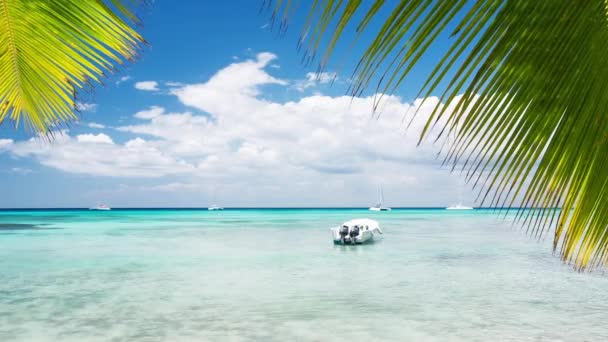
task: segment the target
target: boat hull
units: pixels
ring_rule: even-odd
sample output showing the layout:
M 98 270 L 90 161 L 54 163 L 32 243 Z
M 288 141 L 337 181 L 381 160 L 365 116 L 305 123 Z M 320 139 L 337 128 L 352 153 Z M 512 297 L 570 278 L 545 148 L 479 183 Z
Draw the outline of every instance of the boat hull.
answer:
M 353 238 L 349 236 L 341 237 L 339 231 L 339 227 L 331 228 L 332 236 L 334 244 L 345 245 L 350 245 L 370 243 L 374 241 L 374 234 L 370 231 L 361 231 L 358 235 Z
M 383 207 L 370 207 L 369 210 L 372 211 L 391 211 L 391 208 Z

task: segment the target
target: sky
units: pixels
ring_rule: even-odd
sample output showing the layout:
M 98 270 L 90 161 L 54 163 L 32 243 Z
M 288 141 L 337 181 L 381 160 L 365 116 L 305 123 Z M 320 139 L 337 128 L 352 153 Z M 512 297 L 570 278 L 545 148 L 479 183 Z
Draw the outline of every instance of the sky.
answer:
M 287 33 L 279 36 L 268 25 L 269 13 L 260 12 L 260 2 L 250 0 L 214 2 L 157 0 L 140 13 L 144 23 L 141 32 L 150 44 L 137 62 L 128 64 L 90 91 L 79 95 L 79 121 L 70 123 L 50 141 L 41 139 L 19 127 L 6 123 L 0 126 L 0 208 L 88 207 L 102 202 L 115 207 L 204 207 L 215 204 L 227 207 L 362 207 L 376 203 L 379 186 L 383 188 L 386 205 L 397 207 L 445 206 L 456 203 L 461 195 L 467 204 L 474 204 L 475 193 L 465 186 L 459 174 L 441 166 L 441 158 L 437 157 L 442 141 L 433 144 L 434 133 L 421 146 L 417 146 L 420 129 L 436 98 L 428 98 L 410 127 L 405 127 L 411 113 L 422 101 L 414 97 L 424 77 L 440 54 L 432 50 L 395 94 L 384 96 L 378 111 L 373 113 L 374 92 L 368 92 L 354 98 L 345 95 L 359 49 L 345 55 L 350 40 L 338 46 L 336 56 L 323 73 L 317 75 L 315 65 L 303 65 L 296 45 L 305 10 L 295 16 Z

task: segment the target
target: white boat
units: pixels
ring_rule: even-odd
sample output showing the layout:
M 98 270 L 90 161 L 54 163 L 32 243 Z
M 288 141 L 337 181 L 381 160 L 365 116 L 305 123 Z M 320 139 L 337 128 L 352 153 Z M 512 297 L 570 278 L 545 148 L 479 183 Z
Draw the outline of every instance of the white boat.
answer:
M 331 228 L 333 242 L 336 244 L 360 244 L 372 242 L 375 238 L 377 239 L 379 235 L 383 234 L 377 221 L 365 218 L 360 219 L 355 219 L 345 222 L 340 226 Z
M 383 205 L 384 201 L 383 192 L 381 185 L 379 188 L 379 202 L 375 205 L 369 208 L 370 211 L 391 211 L 391 209 L 390 207 L 386 207 Z
M 446 210 L 471 210 L 475 208 L 467 206 L 466 206 L 462 204 L 463 202 L 463 189 L 464 185 L 462 183 L 459 188 L 458 198 L 458 202 L 457 204 L 446 207 Z
M 463 202 L 463 193 L 465 184 L 464 183 L 461 178 L 461 180 L 459 180 L 458 189 L 458 202 L 456 205 L 452 205 L 445 208 L 447 210 L 472 210 L 475 208 L 467 206 L 466 206 L 462 204 Z M 459 129 L 458 124 L 458 122 L 456 122 L 456 130 L 454 131 L 454 135 L 455 137 Z M 450 138 L 450 136 L 448 132 L 448 141 Z
M 110 207 L 104 204 L 100 204 L 93 207 L 89 208 L 89 210 L 100 211 L 110 211 L 111 209 Z
M 212 202 L 213 204 L 207 208 L 210 211 L 215 211 L 224 210 L 224 208 L 214 203 L 217 203 L 217 189 L 213 189 L 212 196 Z
M 463 200 L 463 193 L 464 183 L 460 182 L 458 189 L 458 203 L 455 205 L 453 205 L 446 207 L 446 210 L 472 210 L 475 208 L 467 206 L 466 206 L 462 204 Z
M 446 210 L 472 210 L 475 208 L 471 207 L 465 206 L 460 203 L 455 205 L 446 207 Z
M 391 211 L 392 209 L 388 207 L 384 207 L 379 204 L 375 205 L 377 206 L 373 206 L 368 209 L 371 211 Z

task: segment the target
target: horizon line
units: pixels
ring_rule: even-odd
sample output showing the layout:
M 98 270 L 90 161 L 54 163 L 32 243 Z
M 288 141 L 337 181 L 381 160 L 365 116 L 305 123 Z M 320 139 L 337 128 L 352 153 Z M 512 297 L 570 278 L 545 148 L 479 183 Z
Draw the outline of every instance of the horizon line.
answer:
M 258 207 L 249 206 L 245 207 L 223 207 L 223 210 L 271 210 L 275 209 L 292 210 L 303 210 L 326 209 L 369 209 L 369 207 L 350 207 L 346 206 L 342 207 L 335 206 L 321 207 L 306 206 L 288 207 L 280 207 L 266 206 Z M 181 206 L 177 207 L 112 207 L 111 210 L 208 210 L 208 207 Z M 0 208 L 0 211 L 33 210 L 90 210 L 90 207 L 7 207 L 3 208 Z M 523 207 L 489 207 L 473 207 L 473 210 L 508 210 L 531 209 L 561 209 L 558 207 L 539 208 Z M 418 207 L 412 206 L 406 207 L 391 207 L 391 209 L 398 210 L 435 209 L 446 209 L 446 206 L 422 206 Z

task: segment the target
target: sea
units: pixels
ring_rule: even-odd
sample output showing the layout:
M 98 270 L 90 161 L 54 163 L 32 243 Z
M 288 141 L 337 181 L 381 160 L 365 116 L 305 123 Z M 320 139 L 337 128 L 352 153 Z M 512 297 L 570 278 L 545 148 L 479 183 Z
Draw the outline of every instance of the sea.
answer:
M 489 210 L 451 211 L 439 209 L 397 209 L 390 212 L 373 212 L 363 209 L 230 209 L 215 211 L 188 209 L 128 209 L 107 211 L 69 210 L 0 210 L 0 341 L 568 341 L 608 341 L 608 274 L 602 270 L 579 273 L 552 253 L 552 232 L 539 239 L 529 236 L 512 215 Z M 355 217 L 377 219 L 384 232 L 383 239 L 367 245 L 347 246 L 333 245 L 329 229 Z

